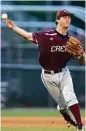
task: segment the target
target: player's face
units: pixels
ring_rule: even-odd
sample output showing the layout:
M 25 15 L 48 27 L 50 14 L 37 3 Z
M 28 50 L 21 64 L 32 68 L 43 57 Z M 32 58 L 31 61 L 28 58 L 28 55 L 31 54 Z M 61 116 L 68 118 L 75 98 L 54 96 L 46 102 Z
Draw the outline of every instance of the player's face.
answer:
M 71 18 L 70 16 L 64 16 L 60 17 L 60 18 L 58 22 L 62 27 L 67 28 L 70 26 Z

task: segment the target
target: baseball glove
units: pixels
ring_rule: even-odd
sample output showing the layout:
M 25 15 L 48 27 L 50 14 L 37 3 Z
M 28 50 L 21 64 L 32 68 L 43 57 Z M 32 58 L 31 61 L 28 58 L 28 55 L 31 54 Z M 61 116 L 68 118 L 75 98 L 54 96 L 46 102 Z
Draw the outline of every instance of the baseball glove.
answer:
M 68 41 L 67 40 L 66 48 L 65 48 L 67 52 L 76 57 L 79 56 L 83 56 L 84 50 L 82 46 L 82 44 L 79 40 L 72 36 L 71 35 Z

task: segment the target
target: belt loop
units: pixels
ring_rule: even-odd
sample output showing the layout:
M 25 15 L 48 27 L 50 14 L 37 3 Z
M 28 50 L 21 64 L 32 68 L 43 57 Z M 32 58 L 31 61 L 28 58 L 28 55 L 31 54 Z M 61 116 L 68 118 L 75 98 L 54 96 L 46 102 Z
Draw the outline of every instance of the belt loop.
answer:
M 51 71 L 51 74 L 54 75 L 54 71 Z

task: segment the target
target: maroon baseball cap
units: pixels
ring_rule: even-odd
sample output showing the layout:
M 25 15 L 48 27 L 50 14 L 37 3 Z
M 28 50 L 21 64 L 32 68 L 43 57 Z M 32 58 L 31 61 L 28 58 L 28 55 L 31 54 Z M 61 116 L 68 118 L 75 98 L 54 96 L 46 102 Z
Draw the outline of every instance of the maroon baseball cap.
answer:
M 71 17 L 75 15 L 74 14 L 65 9 L 58 11 L 56 15 L 56 19 L 58 19 L 62 16 L 63 16 L 67 15 Z

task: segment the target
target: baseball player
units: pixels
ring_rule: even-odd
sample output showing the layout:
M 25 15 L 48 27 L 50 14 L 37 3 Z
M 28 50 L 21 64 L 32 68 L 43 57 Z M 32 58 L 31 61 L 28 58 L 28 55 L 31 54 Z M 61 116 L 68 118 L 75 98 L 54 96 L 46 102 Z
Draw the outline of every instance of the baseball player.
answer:
M 73 14 L 67 10 L 65 9 L 58 11 L 56 15 L 56 28 L 51 30 L 45 30 L 37 32 L 28 32 L 22 29 L 17 26 L 10 20 L 9 19 L 5 20 L 6 25 L 18 34 L 24 38 L 31 41 L 37 45 L 39 49 L 39 62 L 42 67 L 42 69 L 41 78 L 44 85 L 50 94 L 56 102 L 58 106 L 57 107 L 57 108 L 60 112 L 66 121 L 70 123 L 72 125 L 76 127 L 77 131 L 84 131 L 80 113 L 80 109 L 78 101 L 73 88 L 73 84 L 69 69 L 68 70 L 67 63 L 68 61 L 73 58 L 73 59 L 77 59 L 80 64 L 83 65 L 85 64 L 85 58 L 84 54 L 85 54 L 80 42 L 80 41 L 75 38 L 68 33 L 68 28 L 70 25 Z M 69 108 L 75 119 L 75 120 L 72 119 L 68 111 Z

